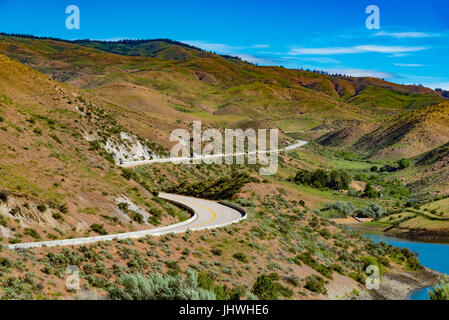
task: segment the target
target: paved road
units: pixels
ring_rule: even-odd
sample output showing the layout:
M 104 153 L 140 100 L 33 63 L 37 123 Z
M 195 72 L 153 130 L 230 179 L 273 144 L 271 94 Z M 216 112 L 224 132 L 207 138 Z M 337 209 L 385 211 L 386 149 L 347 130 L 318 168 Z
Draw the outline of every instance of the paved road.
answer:
M 4 245 L 10 249 L 29 248 L 63 246 L 88 244 L 103 241 L 119 239 L 140 238 L 147 236 L 158 236 L 171 233 L 182 233 L 188 230 L 195 231 L 223 227 L 240 221 L 246 219 L 246 215 L 235 209 L 217 202 L 178 195 L 164 193 L 160 193 L 159 197 L 178 204 L 192 212 L 192 217 L 186 221 L 168 226 L 140 231 L 92 237 L 39 242 Z
M 297 149 L 307 144 L 309 141 L 297 140 L 297 143 L 294 144 L 282 149 L 251 152 L 236 153 L 228 155 L 224 154 L 215 154 L 202 156 L 197 156 L 193 158 L 187 157 L 169 158 L 165 158 L 148 160 L 132 161 L 121 163 L 119 166 L 126 168 L 134 167 L 144 165 L 159 163 L 174 163 L 179 162 L 196 160 L 201 159 L 201 160 L 208 159 L 230 157 L 244 155 L 262 154 L 277 153 L 285 151 L 289 151 Z
M 77 245 L 81 245 L 110 240 L 120 239 L 139 238 L 147 236 L 158 236 L 171 233 L 181 233 L 190 230 L 195 231 L 223 227 L 240 221 L 246 218 L 246 214 L 242 214 L 240 210 L 218 203 L 218 202 L 178 195 L 164 193 L 160 193 L 159 197 L 178 204 L 192 212 L 192 217 L 186 221 L 168 226 L 140 231 L 100 236 L 39 242 L 5 245 L 3 246 L 11 249 L 47 247 Z M 129 167 L 152 163 L 175 162 L 182 160 L 192 160 L 189 158 L 171 158 L 167 159 L 159 159 L 142 161 L 130 162 L 121 165 L 124 167 Z M 298 140 L 296 144 L 277 150 L 267 150 L 260 153 L 269 153 L 294 150 L 307 144 L 307 141 Z M 224 157 L 225 155 L 221 155 L 201 156 L 198 158 Z M 245 154 L 254 154 L 254 152 L 250 152 Z

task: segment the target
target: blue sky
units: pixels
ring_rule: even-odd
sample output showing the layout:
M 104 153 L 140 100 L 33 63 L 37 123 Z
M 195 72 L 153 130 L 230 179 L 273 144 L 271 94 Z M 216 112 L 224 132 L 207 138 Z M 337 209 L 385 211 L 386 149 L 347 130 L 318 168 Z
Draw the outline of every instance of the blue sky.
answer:
M 416 84 L 420 83 L 433 88 L 438 87 L 449 89 L 449 0 L 369 0 L 341 0 L 337 1 L 319 0 L 285 0 L 269 1 L 263 0 L 191 1 L 152 1 L 134 0 L 120 1 L 54 0 L 26 1 L 0 0 L 0 32 L 17 33 L 73 39 L 86 38 L 108 40 L 123 39 L 168 38 L 185 42 L 219 53 L 237 55 L 246 60 L 262 65 L 280 65 L 290 68 L 316 69 L 358 76 L 375 76 L 399 83 Z M 78 5 L 81 16 L 81 30 L 68 30 L 65 26 L 66 15 L 65 10 L 68 5 Z M 377 5 L 380 10 L 380 30 L 368 30 L 365 26 L 366 15 L 365 10 L 368 5 Z

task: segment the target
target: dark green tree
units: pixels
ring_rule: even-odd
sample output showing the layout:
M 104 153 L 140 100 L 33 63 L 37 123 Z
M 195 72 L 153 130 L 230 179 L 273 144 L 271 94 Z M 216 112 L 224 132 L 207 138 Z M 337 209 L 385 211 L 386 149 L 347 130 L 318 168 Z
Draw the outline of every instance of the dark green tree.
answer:
M 259 299 L 264 300 L 277 300 L 277 291 L 274 284 L 272 278 L 268 275 L 264 274 L 259 276 L 258 277 L 253 287 L 252 291 Z
M 302 169 L 301 169 L 296 175 L 294 179 L 295 183 L 300 184 L 310 184 L 311 182 L 312 174 L 308 170 Z
M 399 169 L 404 169 L 408 168 L 411 164 L 410 160 L 406 159 L 402 159 L 398 161 Z
M 329 175 L 329 180 L 327 184 L 327 185 L 330 189 L 337 190 L 345 190 L 349 188 L 350 178 L 349 174 L 346 171 L 342 170 L 333 170 Z
M 316 169 L 312 174 L 312 183 L 315 187 L 320 188 L 327 186 L 327 184 L 329 180 L 329 176 L 327 171 L 323 169 Z
M 375 190 L 370 182 L 369 181 L 366 185 L 363 195 L 366 197 L 371 198 L 377 198 L 379 197 L 379 193 Z

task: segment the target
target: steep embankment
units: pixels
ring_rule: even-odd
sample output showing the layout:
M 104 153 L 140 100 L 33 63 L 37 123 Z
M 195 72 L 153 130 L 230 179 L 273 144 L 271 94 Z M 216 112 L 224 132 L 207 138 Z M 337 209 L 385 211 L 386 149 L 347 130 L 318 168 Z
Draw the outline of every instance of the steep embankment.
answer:
M 151 156 L 152 151 L 146 145 L 146 141 L 134 135 L 119 124 L 116 115 L 110 112 L 90 94 L 51 79 L 35 70 L 0 54 L 0 188 L 1 192 L 0 205 L 0 242 L 12 243 L 70 237 L 107 232 L 131 231 L 151 227 L 144 215 L 131 210 L 118 208 L 118 198 L 127 199 L 141 206 L 147 202 L 146 211 L 150 207 L 161 208 L 147 192 L 121 176 L 121 171 L 113 164 L 123 156 L 140 159 L 145 155 Z M 174 218 L 161 216 L 151 222 L 175 222 Z
M 440 104 L 424 108 L 411 112 L 387 122 L 376 130 L 360 138 L 351 148 L 352 151 L 364 154 L 368 157 L 380 159 L 389 159 L 410 158 L 421 154 L 443 145 L 449 141 L 449 103 L 445 102 Z
M 412 174 L 406 174 L 406 181 L 408 182 L 408 186 L 414 193 L 435 192 L 445 194 L 449 193 L 449 143 L 444 145 L 417 157 L 414 168 L 411 168 Z

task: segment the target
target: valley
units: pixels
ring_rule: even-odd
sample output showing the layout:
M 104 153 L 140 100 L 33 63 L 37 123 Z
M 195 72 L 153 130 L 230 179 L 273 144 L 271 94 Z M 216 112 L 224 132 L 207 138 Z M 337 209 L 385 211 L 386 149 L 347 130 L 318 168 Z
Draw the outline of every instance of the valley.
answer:
M 129 281 L 162 274 L 176 288 L 187 286 L 196 297 L 222 299 L 353 299 L 363 296 L 367 265 L 376 265 L 388 276 L 404 272 L 418 275 L 425 272 L 415 253 L 372 241 L 334 221 L 354 217 L 370 220 L 362 225 L 396 236 L 420 239 L 449 237 L 449 170 L 447 153 L 449 140 L 449 102 L 442 92 L 419 86 L 401 85 L 374 78 L 353 77 L 250 64 L 235 57 L 217 55 L 179 42 L 164 39 L 120 42 L 74 41 L 2 34 L 0 38 L 0 245 L 0 298 L 5 299 L 120 299 L 127 296 Z M 279 129 L 278 171 L 275 175 L 260 175 L 261 164 L 179 164 L 170 162 L 170 133 L 176 129 L 192 130 L 193 121 L 201 121 L 204 129 L 215 129 L 222 133 L 227 129 Z M 226 217 L 217 222 L 239 222 L 226 226 L 220 223 L 210 230 L 146 234 L 147 230 L 171 230 L 169 226 L 188 223 L 191 212 L 160 197 L 161 193 L 209 202 L 223 200 L 245 210 L 247 218 L 242 220 Z M 69 265 L 80 269 L 81 290 L 66 289 L 64 273 Z M 25 248 L 27 244 L 60 241 L 69 246 Z M 101 242 L 74 243 L 76 239 L 85 239 L 103 237 Z M 197 278 L 197 283 L 188 282 L 189 277 Z M 125 237 L 136 232 L 142 237 Z

